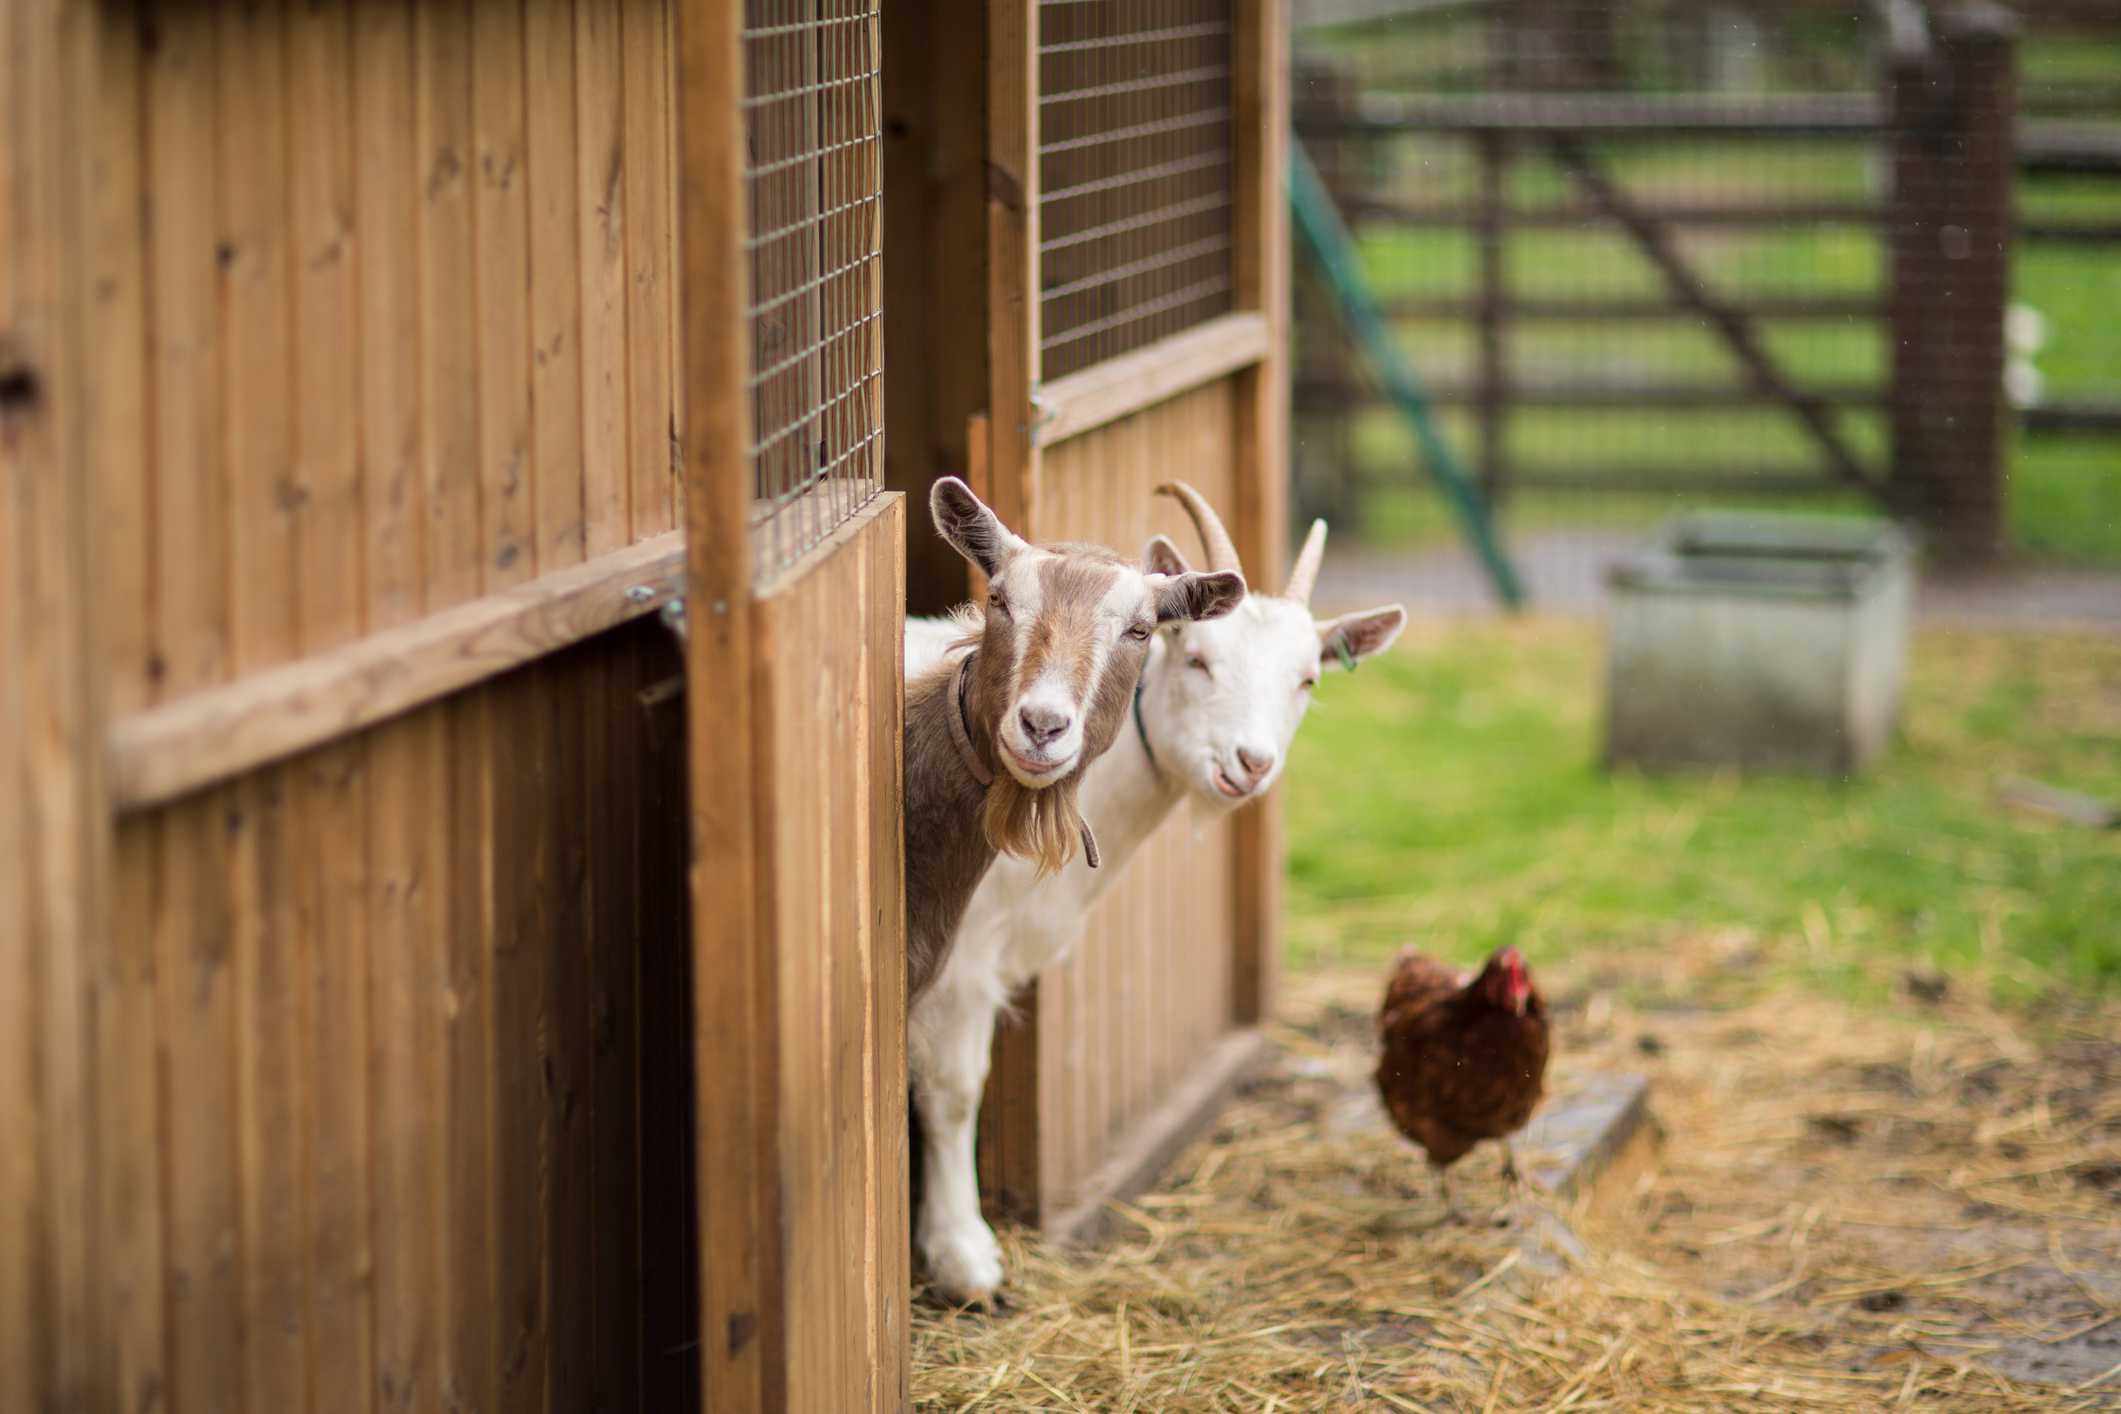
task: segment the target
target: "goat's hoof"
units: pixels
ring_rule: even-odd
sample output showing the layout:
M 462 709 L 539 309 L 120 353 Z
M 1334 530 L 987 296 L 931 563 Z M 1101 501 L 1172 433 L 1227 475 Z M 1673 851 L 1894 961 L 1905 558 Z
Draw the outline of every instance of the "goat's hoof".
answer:
M 1003 1275 L 1000 1248 L 990 1232 L 983 1227 L 976 1233 L 968 1233 L 922 1245 L 922 1254 L 932 1289 L 951 1304 L 977 1306 L 991 1311 L 1003 1308 L 998 1304 Z

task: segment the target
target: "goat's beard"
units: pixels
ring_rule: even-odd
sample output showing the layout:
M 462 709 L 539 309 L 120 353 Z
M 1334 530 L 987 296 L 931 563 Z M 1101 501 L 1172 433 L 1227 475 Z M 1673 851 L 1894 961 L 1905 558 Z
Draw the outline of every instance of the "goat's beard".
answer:
M 1037 789 L 1026 787 L 1004 769 L 997 772 L 984 797 L 981 822 L 985 840 L 998 852 L 1033 862 L 1038 878 L 1061 871 L 1074 857 L 1083 829 L 1077 798 L 1083 773 L 1080 767 L 1053 784 Z M 947 614 L 960 634 L 947 651 L 978 648 L 985 630 L 985 615 L 980 606 L 964 603 Z
M 1026 787 L 1003 771 L 987 788 L 982 811 L 982 826 L 987 842 L 999 852 L 1027 860 L 1035 864 L 1037 878 L 1061 871 L 1073 857 L 1081 837 L 1082 821 L 1077 800 L 1082 773 L 1080 768 L 1048 786 L 1036 790 Z

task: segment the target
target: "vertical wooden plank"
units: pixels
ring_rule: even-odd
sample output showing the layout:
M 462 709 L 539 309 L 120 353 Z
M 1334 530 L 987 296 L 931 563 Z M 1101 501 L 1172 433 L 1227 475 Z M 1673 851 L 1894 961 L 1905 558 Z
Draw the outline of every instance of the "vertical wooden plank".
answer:
M 356 985 L 367 995 L 367 1122 L 373 1359 L 365 1380 L 386 1407 L 434 1408 L 437 1393 L 427 1343 L 435 1317 L 432 1071 L 438 1042 L 433 1032 L 422 892 L 440 882 L 424 876 L 424 782 L 432 768 L 424 739 L 434 719 L 424 714 L 375 733 L 366 744 L 367 928 Z M 352 9 L 353 186 L 356 251 L 360 465 L 364 535 L 364 620 L 370 631 L 416 617 L 426 600 L 424 428 L 420 405 L 422 211 L 416 193 L 422 167 L 411 5 L 355 2 Z
M 475 137 L 472 109 L 472 0 L 424 0 L 414 7 L 416 152 L 418 196 L 421 448 L 421 494 L 425 509 L 422 574 L 430 610 L 476 597 L 482 585 L 478 368 L 477 268 L 486 255 L 474 238 Z
M 622 57 L 624 268 L 626 276 L 625 429 L 631 539 L 646 538 L 675 526 L 671 471 L 673 361 L 671 299 L 673 249 L 669 242 L 671 211 L 667 13 L 664 0 L 622 0 L 620 20 Z
M 154 904 L 160 887 L 161 823 L 152 817 L 129 822 L 118 834 L 114 854 L 115 898 L 99 990 L 96 1127 L 98 1224 L 107 1304 L 105 1334 L 110 1383 L 123 1410 L 148 1410 L 166 1396 L 163 1162 L 166 1120 L 159 1106 L 158 1059 L 160 1041 Z
M 230 501 L 231 663 L 237 673 L 291 657 L 296 644 L 290 365 L 292 336 L 288 305 L 287 225 L 289 212 L 284 7 L 269 0 L 255 5 L 228 7 L 216 12 L 217 81 L 222 105 L 216 128 L 220 210 L 215 254 L 226 348 L 220 417 Z
M 1237 158 L 1235 198 L 1237 303 L 1266 313 L 1273 331 L 1268 358 L 1234 379 L 1234 532 L 1241 561 L 1251 582 L 1279 587 L 1287 538 L 1286 412 L 1289 249 L 1286 204 L 1282 192 L 1288 122 L 1287 8 L 1264 0 L 1237 0 L 1233 56 Z M 1271 1014 L 1278 964 L 1282 861 L 1280 804 L 1277 796 L 1248 808 L 1232 821 L 1233 1016 L 1241 1024 L 1258 1024 Z
M 417 215 L 414 195 L 416 111 L 413 79 L 411 6 L 361 0 L 353 5 L 354 180 L 358 302 L 361 477 L 365 539 L 366 626 L 371 631 L 416 617 L 423 604 L 417 356 L 419 341 Z
M 627 405 L 627 176 L 624 148 L 623 54 L 620 0 L 575 0 L 575 71 L 577 102 L 578 199 L 577 204 L 580 297 L 582 502 L 586 554 L 598 554 L 630 543 Z
M 371 1165 L 374 1149 L 369 1068 L 371 1039 L 369 968 L 369 794 L 365 743 L 357 740 L 310 754 L 293 767 L 300 834 L 297 864 L 298 922 L 310 950 L 303 1023 L 309 1080 L 304 1144 L 309 1183 L 309 1305 L 305 1315 L 311 1333 L 312 1407 L 318 1411 L 366 1411 L 373 1407 L 375 1360 Z
M 93 502 L 84 412 L 90 398 L 85 248 L 89 193 L 75 148 L 85 127 L 98 38 L 91 13 L 49 0 L 24 0 L 0 16 L 0 267 L 0 599 L 0 808 L 0 931 L 0 1127 L 14 1137 L 0 1163 L 0 1228 L 16 1235 L 0 1283 L 1 1398 L 28 1407 L 84 1407 L 111 1396 L 95 1282 L 99 1270 L 88 1131 L 96 969 L 104 936 L 103 893 L 110 845 L 102 775 L 101 647 L 95 633 Z
M 533 665 L 495 684 L 493 729 L 508 748 L 494 757 L 494 917 L 491 932 L 492 1057 L 495 1359 L 498 1409 L 513 1411 L 541 1410 L 546 1406 L 549 1328 L 545 1303 L 546 1230 L 542 1216 L 549 1189 L 547 1113 L 540 1056 L 547 997 L 543 943 L 552 889 L 552 827 L 546 792 L 550 784 L 550 717 L 540 665 Z
M 532 481 L 538 569 L 541 573 L 580 562 L 584 553 L 581 319 L 581 276 L 577 258 L 577 156 L 574 0 L 528 0 L 525 11 L 526 90 L 528 101 L 529 299 L 531 341 Z
M 150 696 L 151 479 L 155 471 L 149 455 L 145 195 L 141 168 L 144 98 L 141 53 L 142 18 L 133 8 L 101 12 L 93 82 L 90 260 L 93 317 L 98 334 L 90 349 L 94 414 L 88 429 L 97 491 L 97 534 L 107 710 L 115 717 L 145 706 Z
M 212 11 L 172 6 L 155 11 L 148 51 L 147 174 L 150 209 L 150 335 L 155 377 L 156 477 L 154 620 L 159 646 L 149 668 L 158 697 L 171 697 L 220 681 L 228 671 L 227 505 L 220 430 L 219 331 L 216 317 L 215 118 L 214 25 Z
M 875 1114 L 873 1248 L 879 1255 L 870 1288 L 880 1308 L 878 1410 L 899 1411 L 909 1407 L 910 1353 L 910 1223 L 907 1203 L 909 1169 L 905 1037 L 902 796 L 903 648 L 907 515 L 906 501 L 893 499 L 881 527 L 868 537 L 872 556 L 861 602 L 870 606 L 868 663 L 872 696 L 867 776 L 869 820 L 864 854 L 870 871 L 871 978 Z
M 171 1120 L 167 1155 L 170 1377 L 167 1397 L 172 1408 L 244 1409 L 244 1322 L 238 1263 L 237 1113 L 235 1031 L 238 1018 L 230 956 L 232 921 L 224 842 L 236 805 L 229 787 L 200 793 L 168 808 L 162 836 L 164 854 L 154 928 L 164 1050 L 161 1094 Z
M 293 351 L 297 581 L 300 646 L 307 653 L 348 640 L 360 632 L 364 610 L 362 594 L 363 532 L 358 454 L 351 136 L 353 113 L 348 53 L 352 43 L 346 0 L 302 0 L 289 10 L 289 91 L 302 99 L 289 105 L 295 328 L 301 331 Z
M 633 928 L 633 902 L 639 888 L 635 875 L 643 755 L 641 733 L 633 726 L 642 710 L 634 696 L 635 648 L 623 640 L 599 646 L 595 678 L 585 703 L 587 816 L 593 849 L 588 879 L 593 914 L 585 935 L 589 973 L 588 998 L 592 1052 L 588 1078 L 592 1132 L 590 1151 L 592 1202 L 598 1217 L 591 1286 L 595 1408 L 623 1411 L 641 1408 L 640 1362 L 642 1214 L 638 1026 L 639 940 Z
M 885 365 L 920 369 L 920 377 L 902 379 L 886 403 L 886 484 L 909 497 L 907 529 L 909 610 L 937 614 L 966 599 L 968 566 L 928 525 L 926 495 L 938 474 L 968 475 L 974 455 L 967 421 L 988 404 L 987 339 L 962 336 L 965 329 L 986 327 L 987 176 L 984 90 L 952 78 L 986 72 L 985 6 L 964 0 L 946 4 L 882 6 L 885 221 L 892 252 L 883 270 Z M 985 458 L 987 434 L 980 434 L 977 455 Z
M 592 1407 L 592 1239 L 597 1228 L 589 1163 L 593 1116 L 590 1101 L 590 848 L 583 697 L 590 684 L 589 650 L 578 648 L 549 661 L 540 669 L 548 726 L 539 740 L 550 761 L 550 776 L 537 801 L 552 841 L 551 904 L 544 936 L 543 1068 L 550 1186 L 542 1215 L 546 1230 L 545 1295 L 551 1371 L 546 1402 L 554 1410 Z
M 483 686 L 448 702 L 442 709 L 447 718 L 448 920 L 444 953 L 446 998 L 440 1128 L 443 1148 L 441 1251 L 438 1260 L 440 1392 L 445 1409 L 482 1411 L 496 1408 L 492 1288 L 493 1252 L 491 1052 L 492 992 L 489 949 L 495 917 L 492 885 L 496 829 L 490 758 L 497 747 L 492 688 Z
M 987 8 L 989 47 L 987 75 L 987 257 L 989 464 L 996 513 L 1018 534 L 1035 540 L 1041 533 L 1034 520 L 1039 484 L 1039 454 L 1033 430 L 1032 395 L 1038 378 L 1039 326 L 1038 267 L 1038 14 L 1033 0 L 999 0 Z
M 734 98 L 743 91 L 740 6 L 685 6 L 675 13 L 678 225 L 683 373 L 678 410 L 687 446 L 684 498 L 690 603 L 697 605 L 686 658 L 697 1095 L 696 1109 L 701 1297 L 699 1349 L 707 1406 L 737 1414 L 768 1408 L 768 1374 L 780 1351 L 772 1298 L 779 1280 L 774 1242 L 781 1220 L 771 1163 L 773 1038 L 768 1009 L 774 985 L 770 919 L 758 911 L 756 818 L 770 775 L 753 764 L 768 759 L 754 739 L 756 685 L 747 537 L 749 410 L 744 391 L 749 339 L 728 311 L 747 307 L 742 211 L 745 197 L 742 118 Z
M 247 1409 L 303 1409 L 309 1380 L 304 1305 L 305 1188 L 302 1180 L 300 1120 L 305 1104 L 299 1025 L 304 957 L 296 934 L 283 798 L 287 773 L 276 768 L 231 785 L 226 849 L 231 862 L 240 1168 L 223 1176 L 241 1192 L 241 1227 L 237 1247 L 243 1265 L 241 1310 Z
M 291 657 L 298 642 L 294 525 L 289 239 L 285 9 L 270 3 L 217 13 L 219 232 L 215 253 L 226 342 L 221 413 L 230 501 L 231 657 L 235 672 L 247 671 Z M 295 928 L 282 771 L 270 771 L 229 787 L 225 849 L 231 866 L 238 1148 L 235 1164 L 221 1177 L 242 1195 L 239 1233 L 245 1400 L 251 1409 L 303 1408 L 309 1381 L 303 1254 L 306 1215 L 299 1128 L 305 1101 L 298 1024 L 304 960 Z
M 530 269 L 526 160 L 524 9 L 522 0 L 473 0 L 473 114 L 476 156 L 474 218 L 477 254 L 474 283 L 479 334 L 477 391 L 479 414 L 481 501 L 487 590 L 520 582 L 536 573 L 529 474 L 531 333 L 527 295 Z
M 439 714 L 429 709 L 371 733 L 368 745 L 368 978 L 371 1024 L 370 1044 L 375 1316 L 375 1393 L 383 1408 L 420 1410 L 440 1407 L 431 1342 L 442 1317 L 437 1305 L 434 1158 L 440 1142 L 434 1089 L 440 1046 L 428 899 L 444 884 L 435 862 L 429 781 L 443 769 L 437 734 Z

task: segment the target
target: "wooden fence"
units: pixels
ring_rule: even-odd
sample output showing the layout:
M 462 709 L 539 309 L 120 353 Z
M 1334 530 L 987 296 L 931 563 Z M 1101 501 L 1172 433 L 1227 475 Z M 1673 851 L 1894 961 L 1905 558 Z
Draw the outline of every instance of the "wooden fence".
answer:
M 2083 171 L 2102 163 L 2112 139 L 2092 130 L 2017 122 L 2013 24 L 1991 6 L 1941 9 L 1933 25 L 1908 4 L 1891 7 L 1878 92 L 1751 96 L 1544 91 L 1468 95 L 1365 92 L 1318 60 L 1296 120 L 1351 219 L 1381 241 L 1397 232 L 1462 234 L 1471 244 L 1470 274 L 1461 290 L 1398 296 L 1388 312 L 1409 328 L 1465 330 L 1468 350 L 1430 389 L 1437 404 L 1465 410 L 1473 457 L 1491 496 L 1522 490 L 1611 490 L 1749 495 L 1852 491 L 1921 522 L 1947 558 L 1984 558 L 2000 545 L 2004 432 L 2003 327 L 2013 246 L 2025 241 L 2099 245 L 2121 237 L 2113 222 L 2084 216 L 2022 218 L 2013 205 L 2019 172 Z M 1759 408 L 1784 414 L 1797 455 L 1728 472 L 1707 468 L 1516 451 L 1523 414 L 1543 409 L 1688 413 Z M 1884 253 L 1878 282 L 1737 290 L 1701 254 L 1755 235 L 1853 231 L 1877 240 Z M 1528 282 L 1509 254 L 1546 232 L 1617 243 L 1655 279 L 1650 288 L 1607 291 L 1549 270 Z M 1323 325 L 1308 336 L 1298 405 L 1329 423 L 1370 400 Z M 1880 177 L 1865 192 L 1777 190 L 1767 175 L 1781 155 L 1825 148 L 1870 154 Z M 1407 141 L 1463 145 L 1463 170 L 1441 159 L 1445 196 L 1422 201 L 1379 192 L 1377 173 Z M 1626 375 L 1630 342 L 1691 326 L 1728 377 Z M 1875 374 L 1815 373 L 1791 352 L 1806 331 L 1872 330 Z M 1599 367 L 1529 368 L 1518 346 L 1561 330 L 1605 348 Z M 1694 166 L 1643 189 L 1618 174 L 1627 153 L 1651 148 Z M 2067 407 L 2029 413 L 2028 426 L 2096 424 L 2096 412 Z M 1526 197 L 1550 173 L 1560 194 Z M 1501 18 L 1493 5 L 1459 9 Z M 1585 3 L 1569 13 L 1620 9 Z

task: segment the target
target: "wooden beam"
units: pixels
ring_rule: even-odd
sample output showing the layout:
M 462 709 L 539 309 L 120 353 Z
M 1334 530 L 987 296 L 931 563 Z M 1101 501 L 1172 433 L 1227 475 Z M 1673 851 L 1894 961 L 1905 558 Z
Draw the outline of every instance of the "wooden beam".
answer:
M 1750 204 L 1669 202 L 1641 208 L 1644 215 L 1662 224 L 1708 228 L 1774 228 L 1800 224 L 1875 227 L 1885 224 L 1888 208 L 1871 202 L 1806 202 Z M 1413 205 L 1358 197 L 1347 203 L 1348 218 L 1409 227 L 1478 230 L 1487 218 L 1482 206 L 1433 203 Z M 1503 213 L 1503 224 L 1515 230 L 1576 230 L 1611 225 L 1611 213 L 1593 204 L 1550 203 L 1508 208 Z M 1475 134 L 1495 139 L 1498 134 Z
M 1265 313 L 1249 310 L 1223 316 L 1048 384 L 1039 393 L 1041 419 L 1036 428 L 1039 445 L 1044 449 L 1260 363 L 1272 351 L 1272 328 Z
M 110 789 L 120 809 L 141 809 L 360 731 L 646 614 L 676 596 L 683 588 L 684 536 L 674 532 L 380 633 L 134 714 L 114 724 L 109 737 Z
M 1757 138 L 1808 136 L 1868 137 L 1885 130 L 1886 112 L 1878 100 L 1870 95 L 1808 94 L 1732 98 L 1656 95 L 1494 93 L 1458 96 L 1367 95 L 1351 110 L 1299 110 L 1295 121 L 1307 133 L 1437 133 L 1504 132 L 1549 136 L 1664 138 L 1697 135 Z
M 114 1309 L 96 1220 L 94 990 L 109 965 L 106 906 L 112 833 L 101 780 L 102 646 L 99 642 L 91 465 L 87 441 L 97 389 L 89 377 L 88 160 L 78 143 L 94 129 L 97 10 L 64 0 L 23 0 L 0 9 L 0 264 L 0 1128 L 8 1147 L 0 1162 L 0 1230 L 10 1234 L 0 1269 L 0 1408 L 64 1412 L 124 1404 L 112 1360 Z
M 732 1414 L 767 1414 L 784 1396 L 783 1262 L 774 1061 L 777 984 L 772 943 L 757 930 L 756 759 L 754 738 L 751 569 L 747 530 L 752 490 L 749 322 L 732 315 L 748 306 L 742 4 L 737 0 L 697 0 L 676 6 L 676 145 L 681 447 L 688 592 L 686 668 L 692 899 L 696 1165 L 701 1296 L 698 1347 L 705 1406 Z
M 1237 375 L 1234 403 L 1235 544 L 1251 583 L 1271 593 L 1281 588 L 1288 537 L 1290 254 L 1287 194 L 1290 70 L 1287 7 L 1273 0 L 1237 0 L 1233 41 L 1235 132 L 1236 295 L 1239 308 L 1257 311 L 1267 323 L 1269 354 Z M 1278 793 L 1234 817 L 1232 833 L 1233 1018 L 1239 1025 L 1255 1025 L 1271 1013 L 1278 979 L 1283 852 L 1281 802 Z
M 1650 383 L 1542 380 L 1509 382 L 1505 389 L 1507 399 L 1516 405 L 1554 408 L 1621 409 L 1640 407 L 1698 410 L 1787 406 L 1782 396 L 1753 386 L 1727 383 Z M 1297 410 L 1307 413 L 1357 406 L 1385 405 L 1386 400 L 1361 389 L 1307 381 L 1296 386 Z M 1888 406 L 1890 391 L 1880 386 L 1855 384 L 1807 385 L 1802 386 L 1805 398 L 1830 406 L 1874 410 Z M 1468 381 L 1431 384 L 1426 390 L 1431 405 L 1441 407 L 1471 406 L 1478 400 L 1479 388 Z
M 1574 322 L 1701 320 L 1700 310 L 1670 298 L 1563 297 L 1506 297 L 1501 309 L 1509 320 Z M 1755 321 L 1842 322 L 1883 320 L 1889 309 L 1881 298 L 1853 297 L 1788 298 L 1760 297 L 1733 303 L 1733 307 Z M 1410 297 L 1387 303 L 1385 313 L 1394 320 L 1476 320 L 1485 306 L 1480 297 Z
M 1039 372 L 1040 306 L 1038 283 L 1039 210 L 1038 11 L 1035 0 L 997 0 L 987 7 L 987 298 L 989 470 L 993 510 L 1019 535 L 1035 540 L 1039 455 L 1033 427 L 1033 396 Z

